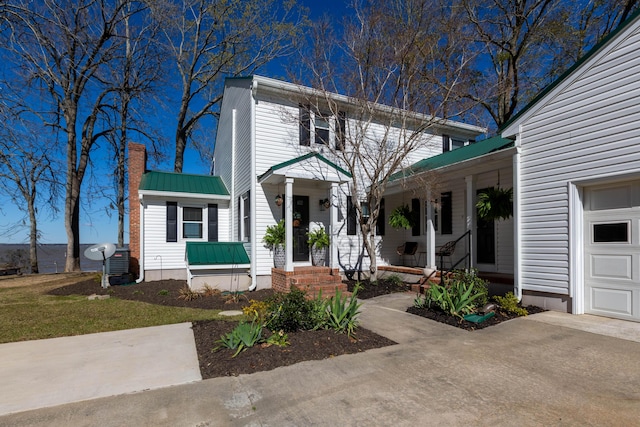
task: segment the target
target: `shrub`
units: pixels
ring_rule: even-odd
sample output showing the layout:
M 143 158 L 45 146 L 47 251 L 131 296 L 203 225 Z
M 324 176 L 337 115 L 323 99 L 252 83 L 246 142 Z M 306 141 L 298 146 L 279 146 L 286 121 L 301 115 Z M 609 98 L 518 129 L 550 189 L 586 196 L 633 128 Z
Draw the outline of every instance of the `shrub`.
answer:
M 515 314 L 519 316 L 524 316 L 528 315 L 528 311 L 524 308 L 520 306 L 517 298 L 512 292 L 508 292 L 504 297 L 498 296 L 494 296 L 493 298 L 503 310 Z
M 262 324 L 255 322 L 250 323 L 240 322 L 232 331 L 222 336 L 218 342 L 220 345 L 214 349 L 214 351 L 220 348 L 227 348 L 238 351 L 231 357 L 237 356 L 242 351 L 260 342 L 262 333 Z
M 158 293 L 159 296 L 165 296 L 169 295 L 169 291 L 166 289 L 162 289 L 164 290 L 160 290 Z
M 267 315 L 269 306 L 267 302 L 254 300 L 253 299 L 248 302 L 250 302 L 250 306 L 243 307 L 242 312 L 243 310 L 244 315 L 257 321 L 262 324 L 265 320 Z
M 315 299 L 309 301 L 309 325 L 310 329 L 314 330 L 323 329 L 327 327 L 328 318 L 328 314 L 327 309 L 328 301 L 322 297 L 321 290 L 319 294 Z
M 269 313 L 267 317 L 266 326 L 273 330 L 282 330 L 285 332 L 294 332 L 298 330 L 310 330 L 314 328 L 314 322 L 311 315 L 313 311 L 312 302 L 305 298 L 305 293 L 298 289 L 293 289 L 288 294 L 277 294 L 269 301 Z
M 487 282 L 479 278 L 473 273 L 469 273 L 457 272 L 453 278 L 443 285 L 432 283 L 429 289 L 425 294 L 424 299 L 418 296 L 414 301 L 414 306 L 421 308 L 430 308 L 434 306 L 447 313 L 461 318 L 466 314 L 473 312 L 478 305 L 485 305 L 487 298 Z
M 212 297 L 219 296 L 222 292 L 218 289 L 214 288 L 207 284 L 205 284 L 202 291 L 201 292 L 202 295 L 206 297 Z
M 386 277 L 385 278 L 386 281 L 391 285 L 398 288 L 404 286 L 404 282 L 400 276 L 395 274 L 393 274 Z
M 346 296 L 342 297 L 342 293 L 338 290 L 335 295 L 330 300 L 327 305 L 328 321 L 328 326 L 339 332 L 344 333 L 346 332 L 350 337 L 353 335 L 358 324 L 357 318 L 360 312 L 359 309 L 362 304 L 357 302 L 356 293 L 354 292 L 350 298 Z
M 469 271 L 461 270 L 455 271 L 451 280 L 454 282 L 463 282 L 466 287 L 472 286 L 473 288 L 472 295 L 481 295 L 474 301 L 476 306 L 484 306 L 488 301 L 488 286 L 489 282 L 481 278 L 477 274 L 477 270 L 473 269 Z

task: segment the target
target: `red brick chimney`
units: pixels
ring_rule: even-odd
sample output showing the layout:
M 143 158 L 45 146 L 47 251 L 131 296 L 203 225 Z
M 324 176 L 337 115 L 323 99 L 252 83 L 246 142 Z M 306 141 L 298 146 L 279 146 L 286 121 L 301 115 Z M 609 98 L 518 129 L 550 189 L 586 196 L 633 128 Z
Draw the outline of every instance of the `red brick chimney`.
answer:
M 146 150 L 145 145 L 136 143 L 129 142 L 128 146 L 129 152 L 129 163 L 128 167 L 129 181 L 129 236 L 130 264 L 129 269 L 130 273 L 138 275 L 140 273 L 139 269 L 140 251 L 140 204 L 138 191 L 143 173 L 146 171 Z

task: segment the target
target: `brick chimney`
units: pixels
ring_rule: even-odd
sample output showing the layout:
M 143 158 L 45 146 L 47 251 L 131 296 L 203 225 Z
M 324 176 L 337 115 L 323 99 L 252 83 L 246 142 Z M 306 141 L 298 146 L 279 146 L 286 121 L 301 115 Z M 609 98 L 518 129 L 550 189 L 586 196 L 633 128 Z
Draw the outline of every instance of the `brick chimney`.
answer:
M 146 150 L 145 145 L 136 143 L 129 142 L 128 146 L 129 152 L 128 170 L 129 178 L 129 236 L 130 264 L 129 269 L 130 273 L 138 275 L 140 273 L 139 269 L 140 249 L 140 204 L 138 192 L 142 176 L 146 169 Z

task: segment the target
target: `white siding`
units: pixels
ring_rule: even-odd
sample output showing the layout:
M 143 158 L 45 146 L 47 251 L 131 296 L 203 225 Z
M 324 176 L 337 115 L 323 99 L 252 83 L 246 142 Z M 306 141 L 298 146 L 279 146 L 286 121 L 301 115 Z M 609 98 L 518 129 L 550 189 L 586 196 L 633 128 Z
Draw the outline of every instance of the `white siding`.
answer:
M 550 100 L 523 123 L 521 138 L 522 146 L 521 169 L 521 201 L 522 288 L 527 289 L 569 292 L 569 208 L 568 183 L 597 177 L 602 178 L 640 172 L 640 72 L 640 35 L 637 22 L 623 35 L 619 35 L 613 44 L 587 61 L 561 86 Z
M 144 199 L 144 270 L 156 270 L 185 269 L 185 251 L 186 241 L 181 238 L 180 221 L 178 223 L 178 242 L 166 242 L 166 199 L 148 198 Z M 218 219 L 219 241 L 228 241 L 226 230 L 228 229 L 228 203 L 223 201 L 196 199 L 171 199 L 177 202 L 179 206 L 200 206 L 204 208 L 203 217 L 203 238 L 193 241 L 207 241 L 208 230 L 207 225 L 208 221 L 206 207 L 208 203 L 218 203 Z

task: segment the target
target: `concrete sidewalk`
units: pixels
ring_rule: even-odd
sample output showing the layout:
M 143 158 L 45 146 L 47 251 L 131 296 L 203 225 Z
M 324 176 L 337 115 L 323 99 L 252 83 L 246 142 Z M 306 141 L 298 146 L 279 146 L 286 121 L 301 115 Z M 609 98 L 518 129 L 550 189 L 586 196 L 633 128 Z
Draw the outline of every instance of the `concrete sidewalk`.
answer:
M 201 380 L 199 366 L 191 323 L 178 324 L 78 336 L 10 343 L 0 345 L 0 415 L 33 409 L 145 390 L 154 389 Z
M 583 331 L 566 321 L 564 326 L 559 326 L 538 315 L 517 319 L 484 330 L 469 332 L 404 313 L 414 297 L 407 295 L 390 295 L 365 302 L 361 318 L 363 326 L 397 341 L 398 345 L 320 361 L 307 362 L 266 372 L 210 380 L 18 413 L 0 417 L 0 426 L 122 426 L 217 426 L 398 425 L 402 426 L 429 425 L 527 426 L 548 425 L 636 425 L 640 416 L 640 343 Z M 168 375 L 170 368 L 158 368 Z

